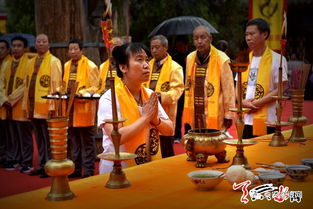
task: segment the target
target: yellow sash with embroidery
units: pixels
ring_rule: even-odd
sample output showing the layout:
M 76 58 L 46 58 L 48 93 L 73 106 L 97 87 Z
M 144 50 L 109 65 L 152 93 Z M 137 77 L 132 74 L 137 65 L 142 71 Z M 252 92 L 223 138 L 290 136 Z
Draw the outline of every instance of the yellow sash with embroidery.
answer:
M 79 91 L 85 88 L 87 88 L 89 87 L 89 83 L 88 79 L 89 75 L 88 64 L 88 58 L 82 55 L 81 59 L 78 62 L 76 76 L 76 81 L 79 82 L 78 89 L 77 87 L 76 93 L 79 93 Z M 66 83 L 66 87 L 65 88 L 67 89 L 68 82 L 70 73 L 70 69 L 72 64 L 72 59 L 65 64 L 64 71 L 64 75 L 63 79 Z
M 20 58 L 19 64 L 16 71 L 13 84 L 12 90 L 12 94 L 18 87 L 22 85 L 27 74 L 28 67 L 29 61 L 28 56 L 29 55 L 25 54 Z M 23 99 L 21 99 L 14 105 L 12 113 L 12 119 L 14 120 L 27 119 L 26 112 L 22 107 L 22 103 Z M 11 72 L 11 68 L 13 60 L 12 56 L 8 61 L 8 62 L 5 68 L 5 90 L 7 96 L 8 94 L 8 88 Z M 5 117 L 6 119 L 6 111 L 1 112 Z
M 269 89 L 270 85 L 270 80 L 272 64 L 272 52 L 271 50 L 268 46 L 263 54 L 259 64 L 259 67 L 257 77 L 257 87 L 259 86 L 263 88 L 264 94 L 261 94 L 261 97 L 256 99 L 259 99 L 268 94 Z M 265 106 L 258 110 L 257 112 L 253 113 L 253 135 L 263 135 L 267 133 L 265 123 L 267 119 L 268 105 L 265 105 Z M 249 64 L 248 69 L 248 70 L 242 73 L 242 79 L 243 87 L 246 83 L 247 85 L 250 70 L 250 66 Z M 249 61 L 251 64 L 252 58 L 252 53 L 250 53 L 249 56 Z M 257 89 L 259 88 L 256 88 L 255 95 L 260 95 Z
M 36 113 L 48 116 L 49 106 L 49 102 L 47 99 L 43 99 L 42 96 L 46 96 L 46 95 L 50 94 L 50 90 L 51 88 L 50 84 L 54 82 L 50 80 L 56 76 L 51 76 L 51 60 L 53 56 L 49 51 L 44 55 L 44 56 L 37 75 L 36 79 L 35 90 L 36 88 L 35 95 L 34 113 Z M 28 83 L 25 96 L 28 102 L 28 94 L 30 86 L 29 86 L 31 78 L 35 68 L 35 64 L 37 57 L 37 56 L 30 60 L 30 68 L 28 74 Z M 56 83 L 54 88 L 61 85 Z
M 109 59 L 107 59 L 104 63 L 100 65 L 100 75 L 99 88 L 98 93 L 101 94 L 105 91 L 106 83 L 107 76 L 109 72 Z M 122 80 L 118 77 L 115 70 L 113 71 L 112 72 L 115 82 L 114 81 L 115 85 Z
M 169 84 L 171 73 L 172 58 L 168 53 L 167 56 L 166 60 L 163 64 L 162 68 L 159 75 L 155 90 L 157 92 L 166 92 L 169 90 L 170 84 Z M 151 71 L 150 72 L 150 77 L 149 81 L 144 84 L 145 87 L 149 88 L 151 79 L 153 75 L 152 70 L 154 65 L 155 59 L 151 59 L 149 63 Z
M 149 135 L 150 147 L 150 152 L 151 160 L 161 159 L 160 150 L 158 130 L 151 126 L 149 127 L 142 127 L 141 132 L 137 136 L 130 141 L 124 144 L 126 152 L 133 153 L 137 154 L 137 158 L 134 160 L 127 161 L 127 165 L 128 167 L 141 164 L 146 162 L 146 140 Z M 116 93 L 118 101 L 120 105 L 121 117 L 127 119 L 123 125 L 127 126 L 135 122 L 139 118 L 141 117 L 137 104 L 133 96 L 128 89 L 123 83 L 124 82 L 119 82 L 116 86 Z M 141 92 L 142 101 L 145 102 L 149 99 L 149 95 L 143 86 Z
M 220 69 L 224 61 L 228 59 L 226 55 L 219 53 L 217 49 L 211 44 L 210 58 L 206 73 L 205 89 L 204 96 L 205 113 L 206 121 L 206 128 L 219 129 L 218 113 L 219 109 L 219 103 L 218 105 L 220 90 Z M 185 97 L 184 109 L 183 118 L 184 123 L 189 123 L 193 129 L 195 124 L 194 111 L 194 96 L 196 63 L 195 61 L 197 54 L 197 50 L 188 55 L 187 60 L 186 72 Z
M 95 117 L 96 105 L 96 100 L 90 100 L 81 102 L 76 102 L 75 98 L 73 106 L 74 110 L 73 119 L 73 127 L 82 127 L 93 126 Z M 99 75 L 91 75 L 91 68 L 88 64 L 88 57 L 82 56 L 78 63 L 76 75 L 76 82 L 80 82 L 76 91 L 76 93 L 85 94 L 88 90 L 92 90 L 97 91 L 98 87 L 98 83 L 94 86 L 90 86 L 90 79 L 89 81 L 90 76 L 96 76 L 95 80 L 97 80 Z M 69 80 L 70 70 L 72 64 L 72 60 L 65 63 L 63 80 L 65 83 L 65 89 L 67 89 Z

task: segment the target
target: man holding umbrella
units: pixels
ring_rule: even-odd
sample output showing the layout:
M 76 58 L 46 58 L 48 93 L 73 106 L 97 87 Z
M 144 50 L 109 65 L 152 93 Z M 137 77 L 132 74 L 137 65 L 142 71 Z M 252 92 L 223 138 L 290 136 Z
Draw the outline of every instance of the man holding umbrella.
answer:
M 173 122 L 175 130 L 175 126 L 177 107 L 177 102 L 182 94 L 184 89 L 183 74 L 182 67 L 173 60 L 171 56 L 167 53 L 168 45 L 168 41 L 166 37 L 162 35 L 155 35 L 151 40 L 150 46 L 151 52 L 153 59 L 149 63 L 151 71 L 149 80 L 146 84 L 146 87 L 151 89 L 158 93 L 159 98 L 163 108 Z M 163 158 L 173 156 L 174 154 L 173 146 L 174 136 L 160 136 L 161 153 Z
M 183 118 L 187 131 L 191 128 L 195 129 L 204 128 L 217 129 L 224 131 L 232 125 L 233 114 L 228 109 L 235 106 L 235 95 L 233 78 L 231 70 L 229 65 L 230 61 L 229 57 L 223 52 L 218 50 L 211 44 L 212 38 L 209 28 L 202 26 L 198 26 L 193 32 L 193 40 L 196 50 L 188 55 L 186 66 L 185 100 Z

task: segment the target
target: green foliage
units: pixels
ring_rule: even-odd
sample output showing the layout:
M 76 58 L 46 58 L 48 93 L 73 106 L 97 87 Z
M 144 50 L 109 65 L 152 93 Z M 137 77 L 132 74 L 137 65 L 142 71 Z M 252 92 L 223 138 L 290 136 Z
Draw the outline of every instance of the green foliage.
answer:
M 131 13 L 131 26 L 130 33 L 133 41 L 141 41 L 148 45 L 149 45 L 148 34 L 160 23 L 167 19 L 178 16 L 198 16 L 205 19 L 214 27 L 219 31 L 219 34 L 215 34 L 213 37 L 213 43 L 221 39 L 228 41 L 230 46 L 230 53 L 233 55 L 237 54 L 241 45 L 244 40 L 244 31 L 245 25 L 248 15 L 247 5 L 246 1 L 230 0 L 160 0 L 156 1 L 146 0 L 131 0 L 131 5 L 130 9 Z
M 16 32 L 32 34 L 35 35 L 36 33 L 35 23 L 34 6 L 34 0 L 6 0 L 5 2 L 7 7 L 9 10 L 7 29 L 8 33 L 12 33 Z

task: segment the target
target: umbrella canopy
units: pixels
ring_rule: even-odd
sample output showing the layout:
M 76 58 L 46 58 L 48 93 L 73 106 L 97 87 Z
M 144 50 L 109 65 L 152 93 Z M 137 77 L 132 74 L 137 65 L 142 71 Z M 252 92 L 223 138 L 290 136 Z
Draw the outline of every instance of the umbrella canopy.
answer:
M 164 21 L 155 28 L 149 35 L 149 37 L 160 34 L 167 36 L 168 35 L 181 35 L 192 34 L 193 30 L 197 27 L 201 25 L 205 26 L 209 28 L 211 33 L 218 33 L 218 31 L 209 23 L 204 19 L 200 17 L 190 16 L 180 16 L 178 17 L 172 18 Z
M 35 40 L 36 39 L 34 35 L 23 33 L 8 33 L 10 34 L 5 34 L 1 36 L 0 35 L 0 39 L 4 39 L 4 40 L 8 41 L 11 47 L 11 41 L 14 37 L 19 36 L 20 36 L 26 39 L 28 43 L 28 46 L 34 46 Z

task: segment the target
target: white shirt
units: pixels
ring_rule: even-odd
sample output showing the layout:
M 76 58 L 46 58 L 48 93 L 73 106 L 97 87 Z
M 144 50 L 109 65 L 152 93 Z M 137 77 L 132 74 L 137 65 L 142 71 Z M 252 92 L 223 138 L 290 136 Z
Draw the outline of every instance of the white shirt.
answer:
M 103 121 L 106 119 L 111 119 L 112 117 L 112 113 L 111 94 L 111 90 L 107 90 L 101 97 L 99 101 L 98 116 L 98 120 L 97 124 L 99 127 L 106 123 Z M 114 151 L 114 147 L 112 142 L 110 138 L 107 133 L 106 133 L 104 128 L 102 128 L 103 134 L 103 140 L 102 145 L 104 150 L 103 153 L 115 152 Z M 112 170 L 113 162 L 101 159 L 100 162 L 99 168 L 99 172 L 100 174 L 104 173 L 109 172 Z M 169 118 L 162 107 L 160 103 L 158 103 L 158 117 L 163 119 L 165 120 L 169 119 Z M 118 117 L 120 118 L 121 114 L 119 102 L 117 97 L 116 96 L 116 101 Z M 125 149 L 124 145 L 120 145 L 120 151 L 124 153 Z M 153 91 L 150 89 L 144 88 L 150 95 Z M 138 108 L 141 115 L 142 113 L 142 107 L 138 106 Z M 123 161 L 121 166 L 126 167 L 126 165 Z
M 246 95 L 245 99 L 249 99 L 254 98 L 255 94 L 256 84 L 260 60 L 261 60 L 261 56 L 257 57 L 253 56 L 252 58 L 248 80 Z M 280 54 L 276 53 L 277 52 L 272 51 L 272 64 L 270 80 L 270 85 L 268 93 L 269 92 L 270 92 L 277 88 L 279 74 L 280 58 Z M 277 121 L 275 105 L 275 101 L 266 105 L 268 105 L 267 121 L 269 122 L 273 122 Z M 282 70 L 283 72 L 282 77 L 282 81 L 286 81 L 288 80 L 287 73 L 287 63 L 285 57 L 283 57 L 282 62 Z M 247 125 L 253 125 L 253 114 L 245 114 L 244 119 L 244 123 Z M 237 76 L 235 80 L 237 81 Z

